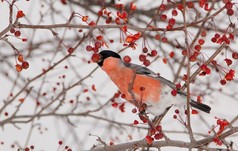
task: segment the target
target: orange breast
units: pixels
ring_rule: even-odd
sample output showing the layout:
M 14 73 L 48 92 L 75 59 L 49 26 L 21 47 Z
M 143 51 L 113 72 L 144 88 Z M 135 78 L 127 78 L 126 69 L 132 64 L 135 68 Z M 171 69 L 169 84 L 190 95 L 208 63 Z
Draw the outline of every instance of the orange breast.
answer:
M 121 92 L 121 93 L 126 95 L 126 100 L 132 100 L 132 95 L 128 92 L 129 84 L 132 83 L 133 75 L 133 71 L 129 68 L 123 66 L 120 59 L 111 58 L 107 58 L 109 59 L 104 60 L 103 69 L 109 76 L 111 79 L 117 86 Z M 132 89 L 137 101 L 140 102 L 140 101 L 144 102 L 149 101 L 158 102 L 160 99 L 161 88 L 161 84 L 159 80 L 143 75 L 141 75 L 137 74 L 134 81 L 133 85 L 133 89 Z M 145 90 L 141 91 L 141 88 Z

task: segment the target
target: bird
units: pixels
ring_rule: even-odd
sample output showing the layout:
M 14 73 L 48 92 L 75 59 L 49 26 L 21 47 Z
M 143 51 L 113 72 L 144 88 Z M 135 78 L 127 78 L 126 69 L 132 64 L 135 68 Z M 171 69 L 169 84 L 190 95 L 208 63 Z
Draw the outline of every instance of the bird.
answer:
M 105 71 L 109 77 L 115 84 L 118 88 L 123 96 L 124 99 L 130 102 L 135 105 L 138 104 L 145 104 L 146 106 L 145 110 L 153 115 L 158 116 L 163 114 L 165 110 L 171 106 L 176 105 L 185 105 L 187 101 L 187 93 L 179 89 L 175 90 L 177 95 L 172 95 L 171 92 L 176 89 L 176 85 L 170 81 L 149 69 L 149 68 L 132 63 L 124 62 L 119 54 L 113 51 L 109 50 L 103 50 L 99 52 L 99 58 L 96 62 L 101 68 L 101 69 Z M 191 99 L 190 101 L 190 105 L 195 108 L 207 113 L 210 113 L 211 107 L 205 104 L 195 101 Z

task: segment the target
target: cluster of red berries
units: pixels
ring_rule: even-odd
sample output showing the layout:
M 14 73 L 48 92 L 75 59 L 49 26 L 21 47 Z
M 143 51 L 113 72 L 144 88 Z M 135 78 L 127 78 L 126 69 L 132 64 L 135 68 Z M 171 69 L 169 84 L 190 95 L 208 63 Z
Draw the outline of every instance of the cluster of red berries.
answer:
M 139 61 L 140 61 L 144 64 L 142 65 L 149 66 L 151 64 L 150 60 L 146 57 L 150 56 L 148 57 L 153 57 L 157 56 L 157 51 L 155 50 L 154 49 L 149 52 L 148 53 L 148 48 L 146 47 L 145 46 L 142 50 L 143 54 L 140 54 L 139 57 Z
M 24 60 L 23 55 L 19 54 L 17 60 L 22 64 L 18 64 L 18 62 L 15 66 L 15 68 L 17 72 L 21 72 L 23 68 L 24 69 L 28 69 L 29 67 L 29 63 L 28 62 Z
M 138 32 L 134 34 L 130 34 L 132 33 L 127 34 L 127 28 L 128 27 L 124 26 L 126 28 L 121 28 L 121 29 L 126 36 L 125 41 L 126 42 L 122 45 L 126 47 L 127 46 L 131 47 L 132 49 L 136 49 L 136 45 L 138 44 L 134 43 L 141 37 L 141 33 L 139 32 Z
M 34 150 L 35 147 L 32 145 L 29 147 L 27 147 L 23 150 L 26 151 Z
M 155 37 L 156 40 L 161 40 L 162 43 L 167 43 L 168 41 L 167 37 L 165 35 L 161 36 L 160 34 L 156 34 Z
M 174 17 L 178 15 L 178 11 L 177 10 L 183 11 L 184 10 L 184 6 L 181 4 L 177 4 L 177 5 L 171 12 L 172 16 L 174 16 Z M 176 22 L 176 21 L 173 17 L 169 19 L 168 18 L 168 23 L 166 27 L 167 30 L 171 30 L 175 24 Z M 163 12 L 160 16 L 160 20 L 162 21 L 166 21 L 167 19 L 167 15 L 164 13 Z M 161 4 L 158 9 L 158 10 L 162 12 L 166 10 L 166 6 L 165 4 Z M 187 7 L 191 9 L 195 7 L 194 6 L 193 2 L 188 2 L 186 5 Z
M 235 74 L 235 70 L 231 69 L 230 68 L 229 72 L 226 73 L 224 77 L 225 80 L 228 81 L 232 81 L 234 78 Z
M 162 132 L 162 126 L 159 125 L 154 128 L 151 128 L 150 131 L 150 135 L 147 135 L 145 138 L 145 139 L 147 143 L 147 144 L 151 145 L 152 144 L 154 140 L 159 140 L 163 138 L 164 136 Z
M 224 79 L 223 77 L 220 81 L 221 85 L 224 85 L 228 82 L 226 81 L 230 81 L 234 80 L 235 72 L 235 70 L 231 69 L 227 72 L 228 71 L 226 71 L 219 65 L 217 63 L 214 59 L 211 63 L 217 68 L 220 67 L 225 73 Z M 225 59 L 225 60 L 227 64 L 231 64 L 233 62 L 229 62 L 232 60 L 228 59 Z
M 180 112 L 177 108 L 175 111 L 175 114 L 173 116 L 174 119 L 178 120 L 181 124 L 186 126 L 186 123 L 183 119 L 180 114 Z M 198 111 L 194 109 L 192 109 L 191 112 L 191 114 L 195 115 L 198 114 Z M 186 111 L 185 109 L 184 114 L 187 115 L 188 113 L 187 109 Z
M 199 74 L 200 76 L 204 76 L 210 74 L 211 72 L 210 68 L 207 68 L 209 67 L 205 64 L 203 64 L 200 66 L 201 72 Z
M 87 51 L 93 51 L 94 53 L 98 53 L 99 52 L 99 48 L 101 48 L 103 46 L 109 47 L 108 46 L 102 35 L 98 35 L 100 36 L 96 36 L 95 40 L 93 45 L 87 45 L 86 48 Z M 112 39 L 108 40 L 111 42 L 109 43 L 113 43 L 113 40 Z
M 80 17 L 82 21 L 90 26 L 94 26 L 97 24 L 93 21 L 89 22 L 91 21 L 87 21 L 89 20 L 89 16 L 84 16 L 78 13 L 74 13 L 74 15 L 76 15 Z M 78 31 L 81 32 L 81 30 Z
M 181 84 L 179 82 L 177 85 L 176 83 L 176 88 L 172 90 L 171 89 L 171 94 L 172 96 L 176 96 L 177 95 L 177 91 L 181 88 Z
M 200 38 L 199 40 L 198 38 L 198 45 L 197 43 L 194 47 L 194 51 L 189 58 L 190 61 L 193 62 L 197 60 L 198 55 L 200 55 L 200 52 L 202 48 L 202 44 L 203 46 L 205 42 L 204 39 Z M 185 49 L 185 53 L 183 50 L 182 54 L 184 55 L 187 55 L 187 51 Z M 207 35 L 205 33 L 207 32 L 204 32 L 201 34 L 202 37 Z
M 127 23 L 128 19 L 127 20 L 128 16 L 128 15 L 126 11 L 121 11 L 123 12 L 117 11 L 117 16 L 115 20 L 116 24 L 118 24 L 118 25 Z
M 94 43 L 94 46 L 88 45 L 86 46 L 86 50 L 89 51 L 93 51 L 94 52 L 92 56 L 91 57 L 92 62 L 96 62 L 101 59 L 100 58 L 100 57 L 98 53 L 99 49 L 102 45 L 101 42 L 97 41 Z
M 234 10 L 232 9 L 233 5 L 233 2 L 232 4 L 230 0 L 225 3 L 225 7 L 227 11 L 227 15 L 232 16 L 234 14 Z
M 212 127 L 212 130 L 215 130 L 215 128 L 219 127 L 219 129 L 216 134 L 217 135 L 213 138 L 213 142 L 220 146 L 223 144 L 220 138 L 219 137 L 225 129 L 229 124 L 229 123 L 226 119 L 222 119 L 215 117 L 217 120 L 217 121 L 216 125 Z M 211 129 L 208 133 L 210 134 L 211 133 Z
M 68 148 L 70 147 L 66 145 L 64 148 L 65 151 L 72 151 L 72 149 Z M 63 145 L 63 141 L 61 140 L 59 141 L 58 142 L 58 143 L 60 146 Z
M 230 40 L 234 40 L 234 35 L 233 34 L 229 34 L 229 37 L 226 36 L 226 34 L 223 34 L 221 37 L 221 35 L 217 33 L 214 35 L 215 36 L 211 38 L 211 40 L 213 43 L 217 43 L 220 44 L 224 42 L 227 44 L 230 44 Z
M 116 102 L 116 100 L 115 99 L 119 97 L 121 93 L 120 92 L 116 92 L 118 93 L 115 93 L 113 98 L 111 99 L 111 103 L 112 107 L 117 108 L 118 106 L 118 108 L 121 112 L 125 112 L 125 102 L 121 103 Z
M 98 11 L 98 15 L 101 16 L 105 15 L 104 16 L 108 19 L 105 20 L 106 24 L 111 24 L 109 23 L 114 22 L 119 25 L 120 24 L 126 24 L 128 20 L 128 16 L 129 16 L 127 12 L 126 13 L 125 8 L 123 4 L 115 4 L 115 7 L 120 11 L 117 11 L 115 16 L 116 16 L 114 21 L 113 17 L 112 12 L 105 8 L 102 10 Z M 129 14 L 130 13 L 135 10 L 136 10 L 136 6 L 134 2 L 131 2 L 130 6 L 130 10 Z
M 10 33 L 14 34 L 14 36 L 22 40 L 22 42 L 26 42 L 27 40 L 27 38 L 19 38 L 21 35 L 21 31 L 18 29 L 12 27 L 10 30 Z

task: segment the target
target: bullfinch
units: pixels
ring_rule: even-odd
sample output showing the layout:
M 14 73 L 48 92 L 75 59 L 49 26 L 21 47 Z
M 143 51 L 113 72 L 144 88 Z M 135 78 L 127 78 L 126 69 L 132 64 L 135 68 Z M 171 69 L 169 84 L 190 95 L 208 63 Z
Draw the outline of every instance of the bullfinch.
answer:
M 107 74 L 110 78 L 115 84 L 123 95 L 126 100 L 131 102 L 135 105 L 136 104 L 132 102 L 136 100 L 138 104 L 146 104 L 146 110 L 150 113 L 156 116 L 160 115 L 169 107 L 173 105 L 185 105 L 187 98 L 186 92 L 178 89 L 176 91 L 176 95 L 172 95 L 171 92 L 176 89 L 176 85 L 145 67 L 130 63 L 124 62 L 118 53 L 108 50 L 104 50 L 99 53 L 99 58 L 97 63 Z M 191 106 L 207 113 L 210 113 L 211 108 L 207 105 L 191 100 L 190 103 Z

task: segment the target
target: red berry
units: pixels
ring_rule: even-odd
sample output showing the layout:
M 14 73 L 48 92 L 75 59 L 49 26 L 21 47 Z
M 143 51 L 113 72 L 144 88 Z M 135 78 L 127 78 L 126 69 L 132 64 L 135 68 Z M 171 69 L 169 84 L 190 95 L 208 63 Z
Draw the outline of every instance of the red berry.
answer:
M 87 22 L 88 18 L 88 16 L 82 16 L 82 20 L 83 22 Z
M 157 51 L 156 50 L 152 50 L 151 52 L 151 56 L 156 56 L 157 55 Z
M 69 47 L 67 51 L 68 51 L 69 55 L 70 54 L 74 52 L 74 48 L 70 47 Z
M 155 131 L 160 131 L 158 132 L 162 131 L 162 126 L 158 125 L 158 127 L 157 125 L 155 129 L 157 130 Z
M 162 40 L 163 43 L 167 43 L 167 38 L 165 37 L 163 37 Z
M 137 113 L 137 109 L 135 108 L 133 108 L 132 111 L 132 113 Z
M 170 30 L 174 27 L 171 25 L 167 25 L 166 28 L 168 30 Z
M 184 114 L 185 112 L 186 116 L 188 114 L 188 110 L 185 110 Z
M 136 10 L 136 6 L 134 2 L 131 2 L 130 7 L 131 10 Z
M 62 143 L 64 142 L 60 140 L 58 143 L 60 145 L 64 144 Z
M 220 140 L 220 139 L 216 137 L 216 138 L 213 139 L 213 142 L 220 146 L 224 143 Z
M 125 99 L 126 97 L 126 95 L 125 94 L 121 94 L 121 98 Z
M 160 40 L 160 37 L 162 37 L 158 34 L 156 34 L 155 37 L 156 40 Z
M 13 28 L 11 28 L 10 31 L 10 33 L 15 33 L 15 29 Z
M 171 51 L 169 54 L 170 58 L 173 58 L 175 54 L 174 51 Z
M 231 16 L 234 14 L 234 13 L 233 9 L 228 9 L 227 12 L 228 15 Z
M 234 59 L 238 59 L 238 53 L 237 52 L 233 52 L 232 55 L 233 60 Z
M 231 2 L 227 2 L 225 6 L 227 10 L 230 9 L 232 9 L 233 5 Z
M 20 64 L 16 64 L 15 67 L 16 71 L 18 72 L 22 71 L 22 66 Z
M 67 0 L 61 0 L 61 3 L 65 5 L 67 4 Z
M 142 63 L 143 62 L 146 60 L 146 56 L 144 54 L 140 54 L 142 55 L 139 55 L 139 59 Z
M 119 104 L 116 102 L 114 102 L 110 105 L 113 105 L 111 106 L 115 108 L 118 107 Z
M 194 48 L 195 50 L 200 51 L 201 49 L 201 45 L 195 45 Z
M 159 6 L 159 10 L 162 11 L 166 10 L 166 5 L 162 4 Z
M 206 30 L 203 30 L 201 33 L 202 38 L 203 37 L 206 37 L 206 33 L 207 35 Z
M 227 58 L 225 59 L 224 60 L 229 67 L 232 63 L 232 60 Z
M 191 55 L 189 59 L 192 63 L 193 62 L 197 60 L 197 56 L 193 55 Z
M 212 60 L 211 62 L 213 65 L 217 65 L 217 64 L 216 60 Z
M 176 114 L 179 114 L 179 110 L 177 108 L 175 111 Z
M 163 14 L 161 14 L 160 17 L 161 20 L 164 21 L 167 19 L 167 15 Z
M 123 62 L 130 63 L 131 62 L 131 58 L 127 55 L 125 56 L 124 56 L 123 60 L 125 61 Z
M 177 119 L 177 115 L 173 115 L 173 118 L 176 119 Z
M 172 95 L 175 96 L 177 95 L 177 90 L 173 89 L 171 92 Z
M 177 85 L 176 83 L 176 88 L 179 89 L 181 88 L 181 84 L 179 82 Z
M 225 79 L 221 79 L 220 81 L 221 85 L 225 85 L 226 84 L 226 80 Z
M 202 39 L 199 39 L 198 42 L 201 46 L 202 45 L 206 42 Z
M 146 66 L 149 66 L 150 64 L 150 60 L 147 60 L 147 59 L 142 63 Z
M 183 50 L 182 53 L 182 55 L 186 56 L 187 55 L 187 51 L 185 50 Z
M 19 10 L 17 13 L 16 18 L 21 18 L 25 16 L 25 15 L 22 10 Z
M 87 51 L 91 51 L 92 50 L 92 46 L 88 45 L 87 44 L 86 49 Z
M 217 39 L 219 39 L 221 37 L 220 34 L 217 33 L 213 36 Z
M 15 31 L 14 35 L 17 37 L 18 37 L 22 34 L 21 33 L 18 29 L 18 31 Z
M 153 143 L 154 139 L 150 136 L 147 135 L 145 139 L 146 139 L 147 144 L 151 145 Z
M 94 62 L 98 62 L 100 59 L 100 55 L 95 53 L 94 53 L 91 58 L 92 61 Z
M 210 40 L 214 43 L 216 43 L 217 39 L 214 37 Z
M 24 60 L 23 55 L 19 54 L 21 55 L 18 55 L 18 60 L 19 62 L 23 62 Z
M 95 41 L 95 46 L 96 48 L 100 48 L 102 46 L 101 42 L 97 41 L 96 43 Z
M 173 26 L 176 22 L 177 21 L 173 18 L 170 18 L 168 22 L 169 25 Z
M 146 47 L 144 47 L 142 51 L 144 52 L 142 53 L 147 53 L 148 52 L 148 48 Z
M 29 151 L 31 150 L 27 147 L 26 149 L 25 147 L 25 151 Z
M 162 139 L 163 138 L 163 134 L 162 133 L 159 133 L 155 134 L 154 138 L 157 140 Z
M 229 39 L 234 40 L 234 35 L 230 33 L 229 35 Z
M 192 8 L 194 8 L 194 3 L 192 2 L 188 2 L 187 5 L 187 7 L 191 9 Z
M 196 110 L 192 110 L 191 114 L 198 114 L 198 111 Z
M 172 10 L 172 14 L 173 16 L 177 16 L 178 14 L 177 10 L 173 9 L 175 10 Z
M 136 125 L 140 123 L 136 120 L 134 120 L 133 124 Z
M 23 62 L 22 63 L 22 68 L 25 69 L 29 68 L 29 63 L 25 61 Z
M 182 4 L 178 4 L 177 7 L 178 9 L 182 11 L 183 9 L 183 5 Z
M 98 12 L 98 16 L 102 16 L 103 15 L 102 10 L 99 10 Z
M 22 42 L 26 42 L 28 40 L 26 38 L 22 38 Z
M 204 71 L 208 68 L 206 64 L 202 64 L 200 67 L 202 71 L 203 70 Z

